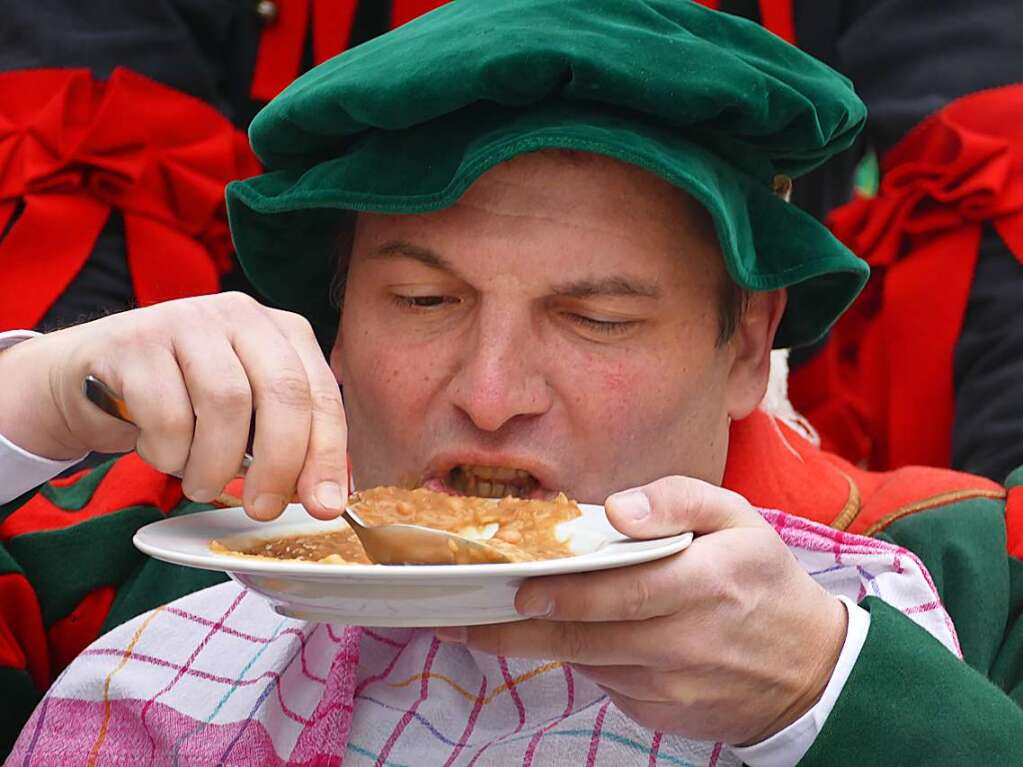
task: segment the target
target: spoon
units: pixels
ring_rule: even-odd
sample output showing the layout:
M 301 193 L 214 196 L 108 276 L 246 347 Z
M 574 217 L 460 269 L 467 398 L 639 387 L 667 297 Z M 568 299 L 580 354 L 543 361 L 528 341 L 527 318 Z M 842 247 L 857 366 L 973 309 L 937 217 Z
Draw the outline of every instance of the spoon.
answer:
M 361 543 L 369 559 L 377 565 L 409 565 L 508 563 L 509 558 L 492 546 L 441 530 L 409 524 L 367 525 L 352 507 L 346 507 L 341 514 Z M 87 399 L 106 413 L 126 423 L 135 424 L 124 400 L 96 376 L 88 375 L 82 382 L 82 392 Z M 236 476 L 243 477 L 251 465 L 252 456 L 246 451 Z M 225 506 L 240 507 L 241 501 L 233 496 L 223 495 L 216 500 Z

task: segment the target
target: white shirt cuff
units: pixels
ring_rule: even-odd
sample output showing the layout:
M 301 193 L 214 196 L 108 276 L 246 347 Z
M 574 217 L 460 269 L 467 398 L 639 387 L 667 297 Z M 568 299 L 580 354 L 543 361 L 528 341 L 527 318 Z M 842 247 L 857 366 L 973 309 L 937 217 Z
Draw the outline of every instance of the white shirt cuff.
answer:
M 38 456 L 18 446 L 0 434 L 0 504 L 4 504 L 37 487 L 83 460 L 85 456 L 69 460 L 54 460 Z M 19 330 L 0 332 L 0 351 L 27 339 L 42 335 L 32 331 Z
M 870 614 L 847 597 L 838 596 L 847 609 L 848 619 L 846 638 L 834 671 L 818 703 L 792 724 L 764 741 L 747 747 L 731 747 L 732 752 L 750 767 L 793 767 L 804 757 L 821 731 L 843 689 L 863 647 L 870 625 Z

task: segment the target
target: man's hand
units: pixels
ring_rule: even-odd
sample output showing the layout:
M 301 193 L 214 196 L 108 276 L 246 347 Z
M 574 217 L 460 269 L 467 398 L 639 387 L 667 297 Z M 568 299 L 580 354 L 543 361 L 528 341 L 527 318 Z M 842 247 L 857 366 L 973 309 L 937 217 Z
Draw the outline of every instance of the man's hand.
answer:
M 134 449 L 157 470 L 182 475 L 184 494 L 196 501 L 211 502 L 234 477 L 246 448 L 254 412 L 253 463 L 245 479 L 244 506 L 249 515 L 262 521 L 277 517 L 295 493 L 314 517 L 333 518 L 341 511 L 347 491 L 346 424 L 339 388 L 307 321 L 299 315 L 267 308 L 241 293 L 228 293 L 170 302 L 114 315 L 23 342 L 0 355 L 0 371 L 6 386 L 0 393 L 0 432 L 27 450 L 52 459 L 74 458 L 87 451 L 120 452 Z M 81 383 L 91 373 L 122 395 L 138 428 L 125 424 L 100 411 L 81 394 Z
M 625 569 L 532 579 L 520 588 L 515 602 L 519 613 L 535 619 L 503 625 L 438 630 L 439 637 L 497 655 L 562 660 L 600 686 L 626 715 L 647 728 L 740 745 L 758 742 L 788 726 L 814 705 L 828 683 L 844 643 L 847 618 L 845 608 L 806 574 L 775 532 L 740 495 L 694 479 L 671 477 L 609 497 L 605 507 L 614 526 L 631 537 L 650 538 L 692 530 L 698 535 L 688 549 L 672 557 Z

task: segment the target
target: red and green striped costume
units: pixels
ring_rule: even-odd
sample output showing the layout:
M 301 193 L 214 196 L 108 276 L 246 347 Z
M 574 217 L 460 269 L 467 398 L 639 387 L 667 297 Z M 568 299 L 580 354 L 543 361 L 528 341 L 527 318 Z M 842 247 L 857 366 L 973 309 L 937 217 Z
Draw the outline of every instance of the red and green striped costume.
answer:
M 0 507 L 0 689 L 0 754 L 6 754 L 25 720 L 54 678 L 80 651 L 106 630 L 148 609 L 223 580 L 222 574 L 173 566 L 148 558 L 132 546 L 131 538 L 139 527 L 159 519 L 207 508 L 183 498 L 179 480 L 157 473 L 132 453 L 95 469 L 51 482 L 39 490 Z

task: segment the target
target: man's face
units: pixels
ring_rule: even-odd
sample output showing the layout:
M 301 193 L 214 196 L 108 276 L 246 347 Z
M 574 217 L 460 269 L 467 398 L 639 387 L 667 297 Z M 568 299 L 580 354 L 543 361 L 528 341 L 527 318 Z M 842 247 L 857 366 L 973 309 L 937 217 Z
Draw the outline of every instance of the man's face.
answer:
M 358 488 L 382 484 L 417 485 L 481 495 L 520 494 L 537 497 L 560 489 L 579 501 L 602 503 L 608 494 L 675 473 L 720 483 L 726 456 L 729 417 L 742 418 L 759 402 L 766 384 L 767 358 L 783 298 L 757 296 L 734 337 L 719 345 L 719 309 L 726 274 L 708 216 L 692 199 L 641 169 L 602 157 L 546 152 L 522 156 L 484 173 L 453 208 L 421 215 L 360 215 L 357 222 L 339 332 L 330 362 L 344 389 L 354 481 Z

